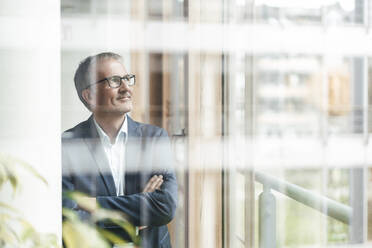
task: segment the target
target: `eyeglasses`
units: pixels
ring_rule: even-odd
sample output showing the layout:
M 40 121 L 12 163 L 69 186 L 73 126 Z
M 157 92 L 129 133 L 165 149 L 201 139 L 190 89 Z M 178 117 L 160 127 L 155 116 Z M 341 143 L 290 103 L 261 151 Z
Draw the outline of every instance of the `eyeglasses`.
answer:
M 88 86 L 89 87 L 95 84 L 101 83 L 107 81 L 110 88 L 119 88 L 123 82 L 123 81 L 125 82 L 127 86 L 134 86 L 135 84 L 135 75 L 131 74 L 128 74 L 122 77 L 118 76 L 116 76 L 109 77 L 98 81 L 95 83 Z

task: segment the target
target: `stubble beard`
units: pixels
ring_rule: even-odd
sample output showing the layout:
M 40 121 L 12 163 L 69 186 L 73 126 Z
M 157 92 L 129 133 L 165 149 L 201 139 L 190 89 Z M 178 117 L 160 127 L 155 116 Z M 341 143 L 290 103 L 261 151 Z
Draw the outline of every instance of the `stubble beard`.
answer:
M 127 102 L 129 103 L 126 103 L 121 106 L 110 107 L 100 106 L 96 106 L 94 110 L 94 111 L 97 115 L 114 116 L 120 117 L 130 112 L 131 112 L 133 107 L 132 102 Z

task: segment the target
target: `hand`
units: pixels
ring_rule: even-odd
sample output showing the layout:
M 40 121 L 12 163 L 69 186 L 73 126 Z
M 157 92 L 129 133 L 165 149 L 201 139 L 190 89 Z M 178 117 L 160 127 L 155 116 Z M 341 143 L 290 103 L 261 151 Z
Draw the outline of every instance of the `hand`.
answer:
M 163 181 L 163 177 L 162 175 L 156 176 L 158 175 L 154 175 L 149 181 L 146 185 L 143 191 L 144 192 L 152 192 L 156 190 L 156 189 L 160 189 L 161 184 L 162 186 Z M 138 230 L 142 230 L 148 227 L 146 226 L 140 226 L 139 228 L 138 226 Z
M 154 192 L 157 188 L 159 191 L 161 184 L 162 186 L 163 180 L 163 176 L 161 175 L 154 175 L 149 181 L 146 185 L 143 191 L 144 192 Z

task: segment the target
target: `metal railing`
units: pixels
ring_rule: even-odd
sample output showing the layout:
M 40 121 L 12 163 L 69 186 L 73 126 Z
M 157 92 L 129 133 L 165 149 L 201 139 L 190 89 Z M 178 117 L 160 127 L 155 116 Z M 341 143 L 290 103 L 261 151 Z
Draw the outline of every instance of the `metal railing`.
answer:
M 352 208 L 346 205 L 330 199 L 324 196 L 285 181 L 269 175 L 255 171 L 255 180 L 263 185 L 263 191 L 259 197 L 259 240 L 261 248 L 272 248 L 276 247 L 276 203 L 275 196 L 271 193 L 271 189 L 281 193 L 295 200 L 320 212 L 326 215 L 349 225 L 351 223 L 352 215 Z

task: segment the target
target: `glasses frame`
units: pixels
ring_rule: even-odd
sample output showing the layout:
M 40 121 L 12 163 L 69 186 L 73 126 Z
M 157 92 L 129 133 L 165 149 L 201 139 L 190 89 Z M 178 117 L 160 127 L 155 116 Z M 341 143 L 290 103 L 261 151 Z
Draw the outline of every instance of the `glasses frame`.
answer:
M 121 86 L 123 83 L 124 80 L 128 87 L 129 86 L 134 86 L 136 83 L 135 75 L 133 74 L 126 74 L 128 75 L 124 75 L 123 77 L 115 75 L 116 76 L 107 77 L 100 80 L 94 83 L 90 84 L 87 88 L 88 88 L 96 84 L 97 84 L 108 81 L 107 82 L 110 88 L 114 88 L 113 89 L 121 87 Z M 112 78 L 120 78 L 120 84 L 117 86 L 112 86 L 111 81 Z M 133 84 L 128 84 L 130 83 L 130 79 L 134 78 L 133 79 Z

